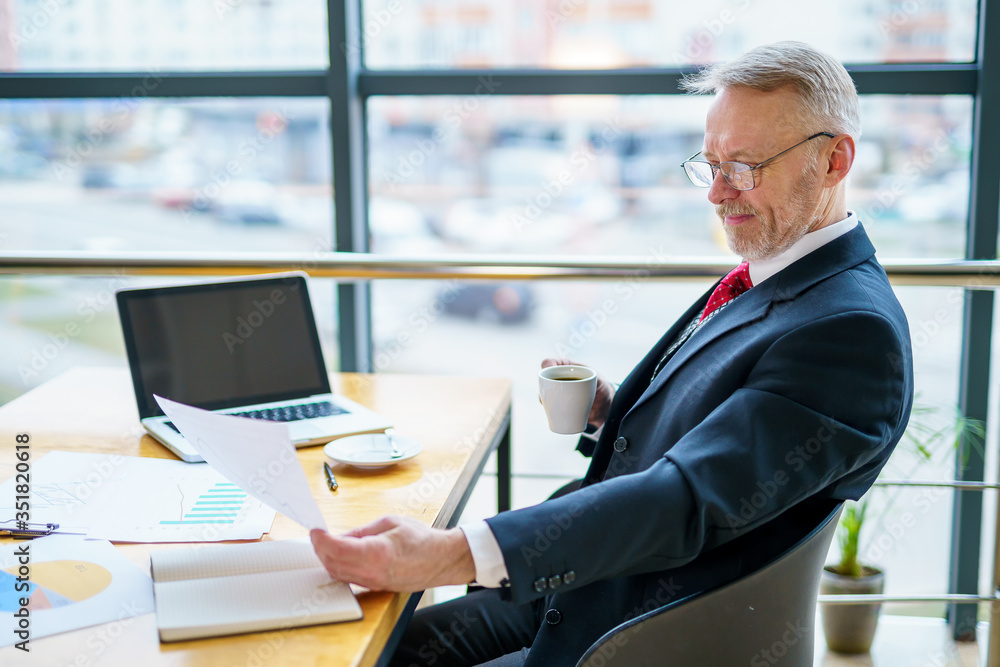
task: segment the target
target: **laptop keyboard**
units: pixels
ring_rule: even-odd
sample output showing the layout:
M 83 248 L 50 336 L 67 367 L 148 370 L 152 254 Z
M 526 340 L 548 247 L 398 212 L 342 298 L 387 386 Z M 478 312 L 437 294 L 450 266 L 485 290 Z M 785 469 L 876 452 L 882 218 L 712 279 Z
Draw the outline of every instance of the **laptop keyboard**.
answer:
M 301 404 L 233 413 L 225 413 L 234 416 L 278 422 L 288 422 L 344 414 L 348 414 L 347 410 L 328 401 Z M 175 431 L 180 432 L 172 422 L 168 421 L 164 423 Z

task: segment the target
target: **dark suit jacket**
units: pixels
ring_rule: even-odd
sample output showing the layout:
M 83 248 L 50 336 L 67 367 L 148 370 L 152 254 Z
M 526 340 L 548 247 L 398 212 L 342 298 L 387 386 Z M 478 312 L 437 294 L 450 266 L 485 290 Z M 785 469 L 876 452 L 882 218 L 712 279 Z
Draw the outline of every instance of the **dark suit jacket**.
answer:
M 702 326 L 676 353 L 651 384 L 651 372 L 670 344 L 708 300 L 707 292 L 661 339 L 619 387 L 581 490 L 530 508 L 504 513 L 487 520 L 502 549 L 509 575 L 509 595 L 516 604 L 546 596 L 552 609 L 531 648 L 527 665 L 571 665 L 606 631 L 634 616 L 695 593 L 717 587 L 764 563 L 803 535 L 834 500 L 857 499 L 869 488 L 905 429 L 914 392 L 908 323 L 861 225 L 820 248 L 751 289 Z

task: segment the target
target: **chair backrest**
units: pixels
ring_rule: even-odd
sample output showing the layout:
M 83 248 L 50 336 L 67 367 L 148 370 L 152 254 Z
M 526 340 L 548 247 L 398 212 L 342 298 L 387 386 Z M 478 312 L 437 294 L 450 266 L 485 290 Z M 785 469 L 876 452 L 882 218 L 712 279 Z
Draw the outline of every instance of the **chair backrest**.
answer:
M 577 667 L 729 665 L 770 665 L 780 661 L 781 667 L 813 667 L 815 618 L 820 577 L 843 505 L 838 504 L 811 532 L 779 556 L 759 569 L 715 590 L 690 597 L 651 611 L 618 626 L 599 639 L 580 660 Z

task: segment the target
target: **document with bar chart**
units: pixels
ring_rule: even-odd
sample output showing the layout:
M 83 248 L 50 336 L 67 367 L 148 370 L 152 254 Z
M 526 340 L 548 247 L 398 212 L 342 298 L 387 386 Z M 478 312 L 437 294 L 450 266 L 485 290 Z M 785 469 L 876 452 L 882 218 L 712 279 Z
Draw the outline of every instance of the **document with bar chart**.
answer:
M 129 488 L 127 494 L 133 501 L 102 511 L 91 523 L 87 531 L 88 536 L 120 542 L 176 542 L 213 541 L 237 539 L 257 539 L 269 530 L 274 516 L 274 511 L 252 498 L 238 487 L 224 480 L 208 466 L 198 466 L 196 475 L 185 469 L 182 477 L 163 475 L 156 483 Z M 207 470 L 212 474 L 202 474 L 201 470 Z M 191 464 L 181 463 L 187 469 Z M 197 476 L 202 479 L 190 479 Z
M 158 459 L 56 451 L 43 456 L 32 466 L 31 505 L 31 522 L 58 522 L 63 529 L 117 542 L 205 542 L 259 538 L 271 528 L 275 512 L 206 465 Z M 13 512 L 13 507 L 4 507 L 5 501 L 14 497 L 13 489 L 5 491 L 6 482 L 0 485 L 0 521 Z

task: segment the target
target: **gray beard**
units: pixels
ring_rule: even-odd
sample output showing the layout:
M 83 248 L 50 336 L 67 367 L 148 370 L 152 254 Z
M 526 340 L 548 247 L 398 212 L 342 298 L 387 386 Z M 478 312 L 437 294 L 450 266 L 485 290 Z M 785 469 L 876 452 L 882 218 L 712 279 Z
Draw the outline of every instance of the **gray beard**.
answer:
M 779 237 L 778 226 L 774 219 L 765 219 L 756 211 L 752 211 L 760 224 L 760 233 L 752 237 L 741 235 L 738 231 L 726 228 L 727 244 L 732 252 L 749 261 L 768 259 L 776 256 L 787 250 L 804 236 L 820 217 L 817 213 L 817 204 L 811 200 L 810 181 L 814 178 L 816 171 L 815 167 L 802 175 L 790 194 L 791 214 L 797 218 L 804 217 L 800 223 L 792 223 Z M 739 213 L 741 208 L 736 206 L 734 212 Z

